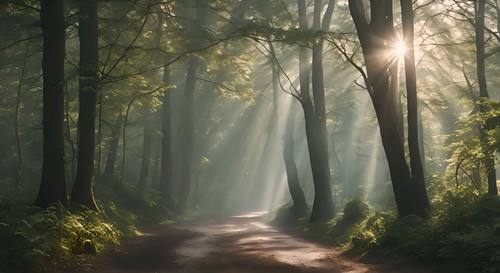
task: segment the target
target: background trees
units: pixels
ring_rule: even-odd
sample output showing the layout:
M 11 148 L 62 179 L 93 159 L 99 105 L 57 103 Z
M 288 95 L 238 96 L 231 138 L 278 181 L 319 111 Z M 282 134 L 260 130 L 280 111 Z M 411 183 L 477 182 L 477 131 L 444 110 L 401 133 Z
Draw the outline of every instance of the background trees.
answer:
M 310 220 L 329 220 L 352 199 L 366 200 L 378 210 L 398 209 L 401 217 L 413 214 L 426 215 L 430 200 L 440 200 L 443 193 L 463 188 L 483 194 L 487 184 L 491 195 L 496 193 L 495 158 L 498 148 L 498 78 L 498 18 L 497 4 L 493 1 L 391 1 L 311 1 L 300 0 L 270 1 L 176 1 L 145 1 L 77 1 L 59 2 L 7 1 L 2 4 L 0 29 L 6 35 L 0 43 L 0 88 L 2 92 L 0 118 L 0 181 L 8 195 L 32 200 L 40 187 L 37 204 L 44 207 L 59 201 L 66 205 L 66 187 L 71 189 L 71 200 L 94 210 L 97 203 L 115 199 L 111 194 L 131 197 L 144 207 L 153 206 L 165 212 L 227 214 L 245 210 L 271 210 L 292 199 L 300 216 L 311 206 Z M 406 53 L 396 50 L 404 41 Z M 23 189 L 12 189 L 12 184 L 19 184 Z

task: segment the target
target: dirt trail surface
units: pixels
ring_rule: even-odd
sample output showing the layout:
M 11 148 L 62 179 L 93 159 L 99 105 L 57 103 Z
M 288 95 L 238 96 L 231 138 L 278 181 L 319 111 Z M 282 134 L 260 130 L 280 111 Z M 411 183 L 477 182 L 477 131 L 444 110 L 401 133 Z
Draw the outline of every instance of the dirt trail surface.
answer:
M 310 242 L 282 232 L 270 226 L 263 221 L 260 212 L 250 214 L 231 217 L 223 221 L 218 221 L 198 223 L 189 223 L 159 227 L 150 233 L 138 237 L 127 243 L 121 251 L 110 253 L 79 270 L 70 272 L 113 273 L 247 273 L 300 273 L 304 272 L 331 273 L 364 273 L 368 272 L 379 273 L 425 273 L 444 272 L 418 269 L 390 269 L 386 266 L 368 265 L 352 261 L 342 255 L 336 248 Z

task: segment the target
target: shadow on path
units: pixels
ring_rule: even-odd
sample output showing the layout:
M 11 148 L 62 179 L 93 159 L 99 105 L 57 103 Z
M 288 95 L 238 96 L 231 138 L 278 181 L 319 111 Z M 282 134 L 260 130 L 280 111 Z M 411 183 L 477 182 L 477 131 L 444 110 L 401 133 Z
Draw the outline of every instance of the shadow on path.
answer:
M 436 273 L 441 271 L 424 271 L 416 269 L 391 269 L 354 262 L 341 255 L 340 251 L 335 248 L 310 242 L 285 233 L 266 224 L 263 219 L 263 213 L 253 213 L 245 215 L 235 216 L 222 221 L 211 221 L 200 223 L 188 223 L 165 226 L 161 226 L 128 242 L 120 251 L 111 253 L 93 262 L 83 270 L 75 272 L 104 273 L 243 273 L 300 273 L 304 272 L 331 273 L 431 273 Z

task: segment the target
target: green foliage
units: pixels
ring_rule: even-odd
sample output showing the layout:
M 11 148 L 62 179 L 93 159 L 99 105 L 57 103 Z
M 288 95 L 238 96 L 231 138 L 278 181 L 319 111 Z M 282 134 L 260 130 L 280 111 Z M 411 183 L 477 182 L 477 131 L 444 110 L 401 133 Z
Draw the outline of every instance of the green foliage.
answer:
M 297 215 L 293 208 L 293 203 L 286 203 L 276 208 L 273 213 L 274 215 L 272 222 L 277 225 L 284 226 L 296 225 L 303 221 L 306 221 L 308 217 L 302 218 L 303 215 Z
M 339 244 L 343 244 L 349 240 L 350 235 L 354 230 L 358 229 L 358 227 L 367 216 L 370 210 L 369 205 L 359 199 L 355 199 L 346 203 L 342 214 L 336 218 L 332 220 L 325 223 L 327 231 L 326 234 L 329 241 Z
M 395 213 L 383 213 L 377 212 L 369 216 L 360 224 L 357 227 L 351 234 L 347 243 L 348 246 L 358 251 L 366 251 L 377 247 L 381 244 L 381 239 L 386 233 L 388 225 L 395 217 Z
M 57 265 L 67 263 L 78 254 L 93 254 L 101 252 L 108 246 L 118 246 L 124 235 L 134 229 L 135 224 L 127 214 L 117 208 L 114 204 L 111 203 L 103 208 L 104 214 L 88 210 L 83 210 L 77 213 L 72 213 L 60 205 L 56 205 L 44 210 L 28 207 L 17 209 L 9 208 L 0 212 L 2 219 L 6 219 L 6 223 L 0 224 L 2 245 L 0 252 L 0 261 L 8 266 L 18 268 L 26 272 L 45 272 Z
M 450 262 L 456 263 L 467 268 L 468 272 L 495 273 L 500 271 L 500 199 L 497 197 L 485 196 L 464 186 L 454 191 L 447 191 L 435 198 L 432 211 L 428 219 L 412 216 L 398 219 L 395 212 L 374 212 L 367 204 L 360 200 L 354 200 L 347 203 L 342 214 L 329 221 L 320 223 L 309 223 L 307 219 L 300 219 L 293 222 L 286 222 L 287 225 L 296 224 L 300 231 L 309 237 L 336 244 L 351 252 L 363 255 L 376 253 L 383 256 L 407 258 L 433 263 Z M 290 206 L 283 206 L 276 213 L 275 223 L 282 223 L 281 219 L 288 219 Z
M 139 225 L 142 227 L 148 227 L 157 224 L 166 220 L 173 214 L 167 207 L 160 193 L 152 189 L 140 194 L 134 186 L 124 184 L 110 187 L 106 185 L 98 185 L 96 189 L 96 194 L 99 200 L 113 200 L 113 202 L 108 203 L 104 208 L 106 215 L 111 218 L 113 222 L 119 225 L 119 229 L 125 231 L 127 235 L 131 235 L 135 233 L 135 229 L 127 229 Z M 134 223 L 134 225 L 128 225 L 128 223 Z
M 392 214 L 378 213 L 372 214 L 362 221 L 352 233 L 349 238 L 348 244 L 353 250 L 365 252 L 376 250 L 390 255 L 409 257 L 432 262 L 456 261 L 464 264 L 472 272 L 500 272 L 500 202 L 499 198 L 481 196 L 476 192 L 465 189 L 454 191 L 448 191 L 435 201 L 433 210 L 428 220 L 413 216 L 398 219 Z
M 482 180 L 480 168 L 485 165 L 486 159 L 495 157 L 495 152 L 500 151 L 500 103 L 492 100 L 485 99 L 477 101 L 472 101 L 474 110 L 472 114 L 466 116 L 459 121 L 458 127 L 454 132 L 447 136 L 450 141 L 448 147 L 450 155 L 447 161 L 448 165 L 445 182 L 449 185 L 462 186 L 464 185 L 471 186 L 476 189 L 480 189 Z M 484 131 L 484 142 L 480 138 L 480 131 Z M 485 112 L 480 112 L 478 108 L 483 108 Z M 442 185 L 440 190 L 444 189 L 446 185 Z

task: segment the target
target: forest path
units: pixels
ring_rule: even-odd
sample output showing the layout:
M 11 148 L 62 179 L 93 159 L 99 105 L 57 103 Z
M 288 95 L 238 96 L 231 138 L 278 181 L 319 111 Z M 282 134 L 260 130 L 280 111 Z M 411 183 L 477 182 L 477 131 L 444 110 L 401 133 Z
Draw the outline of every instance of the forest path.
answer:
M 124 246 L 122 251 L 112 253 L 91 263 L 83 272 L 116 273 L 255 273 L 300 273 L 304 272 L 331 273 L 425 273 L 444 272 L 418 269 L 413 268 L 407 269 L 400 268 L 394 269 L 384 266 L 368 265 L 352 261 L 341 255 L 340 251 L 336 248 L 307 241 L 285 233 L 266 224 L 260 213 L 230 217 L 222 221 L 216 220 L 199 223 L 188 223 L 157 227 L 157 229 L 133 239 Z

